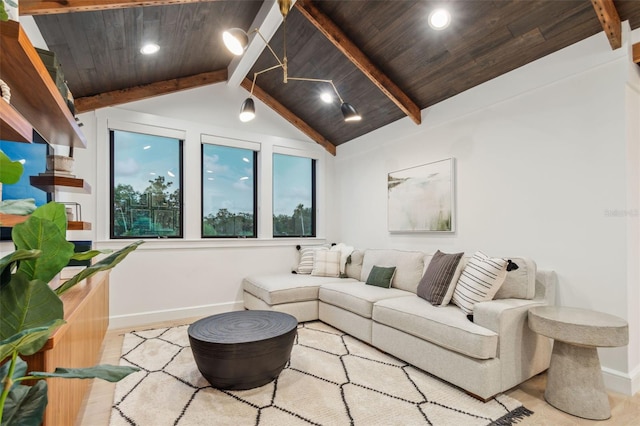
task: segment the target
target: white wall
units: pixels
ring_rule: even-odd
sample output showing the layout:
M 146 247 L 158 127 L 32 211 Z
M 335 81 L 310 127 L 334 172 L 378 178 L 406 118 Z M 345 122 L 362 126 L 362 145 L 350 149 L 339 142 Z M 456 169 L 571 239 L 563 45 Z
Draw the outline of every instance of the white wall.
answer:
M 637 189 L 638 162 L 627 160 L 628 149 L 637 153 L 637 130 L 628 139 L 627 95 L 628 61 L 627 48 L 612 52 L 603 34 L 591 38 L 466 92 L 423 111 L 423 124 L 419 127 L 404 119 L 338 147 L 336 162 L 337 179 L 340 183 L 339 205 L 341 239 L 359 247 L 391 247 L 417 250 L 474 253 L 477 249 L 496 256 L 523 255 L 533 258 L 541 269 L 555 270 L 559 276 L 558 304 L 586 308 L 621 316 L 631 321 L 629 348 L 601 349 L 600 354 L 610 386 L 629 393 L 632 371 L 637 366 L 638 320 L 627 300 L 630 290 L 638 287 L 638 273 L 630 273 L 627 267 L 638 262 L 629 258 L 629 229 L 637 233 L 637 218 L 626 214 L 637 209 L 637 196 L 628 200 L 629 188 Z M 387 230 L 386 173 L 450 157 L 456 158 L 457 231 L 453 233 L 390 234 Z M 629 353 L 633 353 L 634 365 L 629 364 Z M 631 238 L 637 247 L 637 235 Z

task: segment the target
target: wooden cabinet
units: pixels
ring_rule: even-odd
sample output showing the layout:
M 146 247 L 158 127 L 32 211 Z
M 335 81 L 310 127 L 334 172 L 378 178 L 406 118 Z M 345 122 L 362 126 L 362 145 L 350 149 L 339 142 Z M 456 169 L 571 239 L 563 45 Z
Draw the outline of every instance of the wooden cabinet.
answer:
M 49 74 L 44 64 L 18 22 L 12 21 L 0 21 L 0 78 L 6 82 L 11 89 L 11 105 L 0 99 L 0 139 L 29 143 L 33 142 L 35 131 L 49 144 L 82 148 L 86 147 L 87 141 Z M 47 192 L 66 191 L 90 193 L 92 188 L 82 179 L 57 176 L 30 176 L 31 184 Z M 82 230 L 91 229 L 90 222 L 69 222 L 68 230 Z M 0 218 L 0 226 L 13 226 L 14 222 L 25 221 L 26 217 L 22 220 L 3 215 Z
M 30 357 L 25 357 L 29 371 L 52 371 L 57 367 L 79 368 L 94 366 L 99 359 L 102 343 L 108 327 L 109 307 L 109 272 L 101 272 L 70 289 L 61 296 L 64 306 L 64 318 L 66 323 L 55 331 L 41 350 Z M 73 425 L 88 389 L 90 380 L 56 378 L 47 380 L 48 386 L 48 403 L 45 413 L 43 426 Z

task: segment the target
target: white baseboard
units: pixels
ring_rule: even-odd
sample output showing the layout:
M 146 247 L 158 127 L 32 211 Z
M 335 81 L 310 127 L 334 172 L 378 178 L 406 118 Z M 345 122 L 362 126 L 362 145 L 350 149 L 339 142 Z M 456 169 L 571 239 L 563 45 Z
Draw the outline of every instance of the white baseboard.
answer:
M 602 370 L 605 387 L 611 391 L 631 396 L 640 390 L 640 366 L 629 373 L 625 373 L 602 366 Z
M 242 301 L 228 303 L 207 305 L 157 311 L 153 311 L 131 314 L 110 316 L 109 321 L 109 329 L 116 329 L 143 326 L 159 322 L 177 320 L 198 317 L 203 317 L 220 313 L 238 310 L 243 310 L 244 306 Z

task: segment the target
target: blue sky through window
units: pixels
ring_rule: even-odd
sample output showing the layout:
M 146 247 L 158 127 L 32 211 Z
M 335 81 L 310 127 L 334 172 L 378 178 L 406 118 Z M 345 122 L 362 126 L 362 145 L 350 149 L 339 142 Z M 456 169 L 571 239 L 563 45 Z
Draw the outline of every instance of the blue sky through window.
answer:
M 291 216 L 298 205 L 303 204 L 305 208 L 310 208 L 312 203 L 312 159 L 308 158 L 279 154 L 273 154 L 273 214 Z
M 253 214 L 254 195 L 253 191 L 254 183 L 254 151 L 246 149 L 207 144 L 203 144 L 203 168 L 202 172 L 203 186 L 203 216 L 214 215 L 221 209 L 226 209 L 231 213 L 246 213 Z
M 180 165 L 179 144 L 177 139 L 122 131 L 114 131 L 114 185 L 131 185 L 134 190 L 142 193 L 150 185 L 149 181 L 154 180 L 159 176 L 164 176 L 165 183 L 172 182 L 171 191 L 180 187 Z

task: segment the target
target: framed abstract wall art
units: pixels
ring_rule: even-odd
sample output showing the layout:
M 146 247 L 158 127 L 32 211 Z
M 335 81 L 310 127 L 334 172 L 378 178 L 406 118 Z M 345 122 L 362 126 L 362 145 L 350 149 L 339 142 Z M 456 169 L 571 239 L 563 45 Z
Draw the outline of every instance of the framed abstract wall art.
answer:
M 455 232 L 454 159 L 449 158 L 438 161 L 393 172 L 388 174 L 388 232 Z

